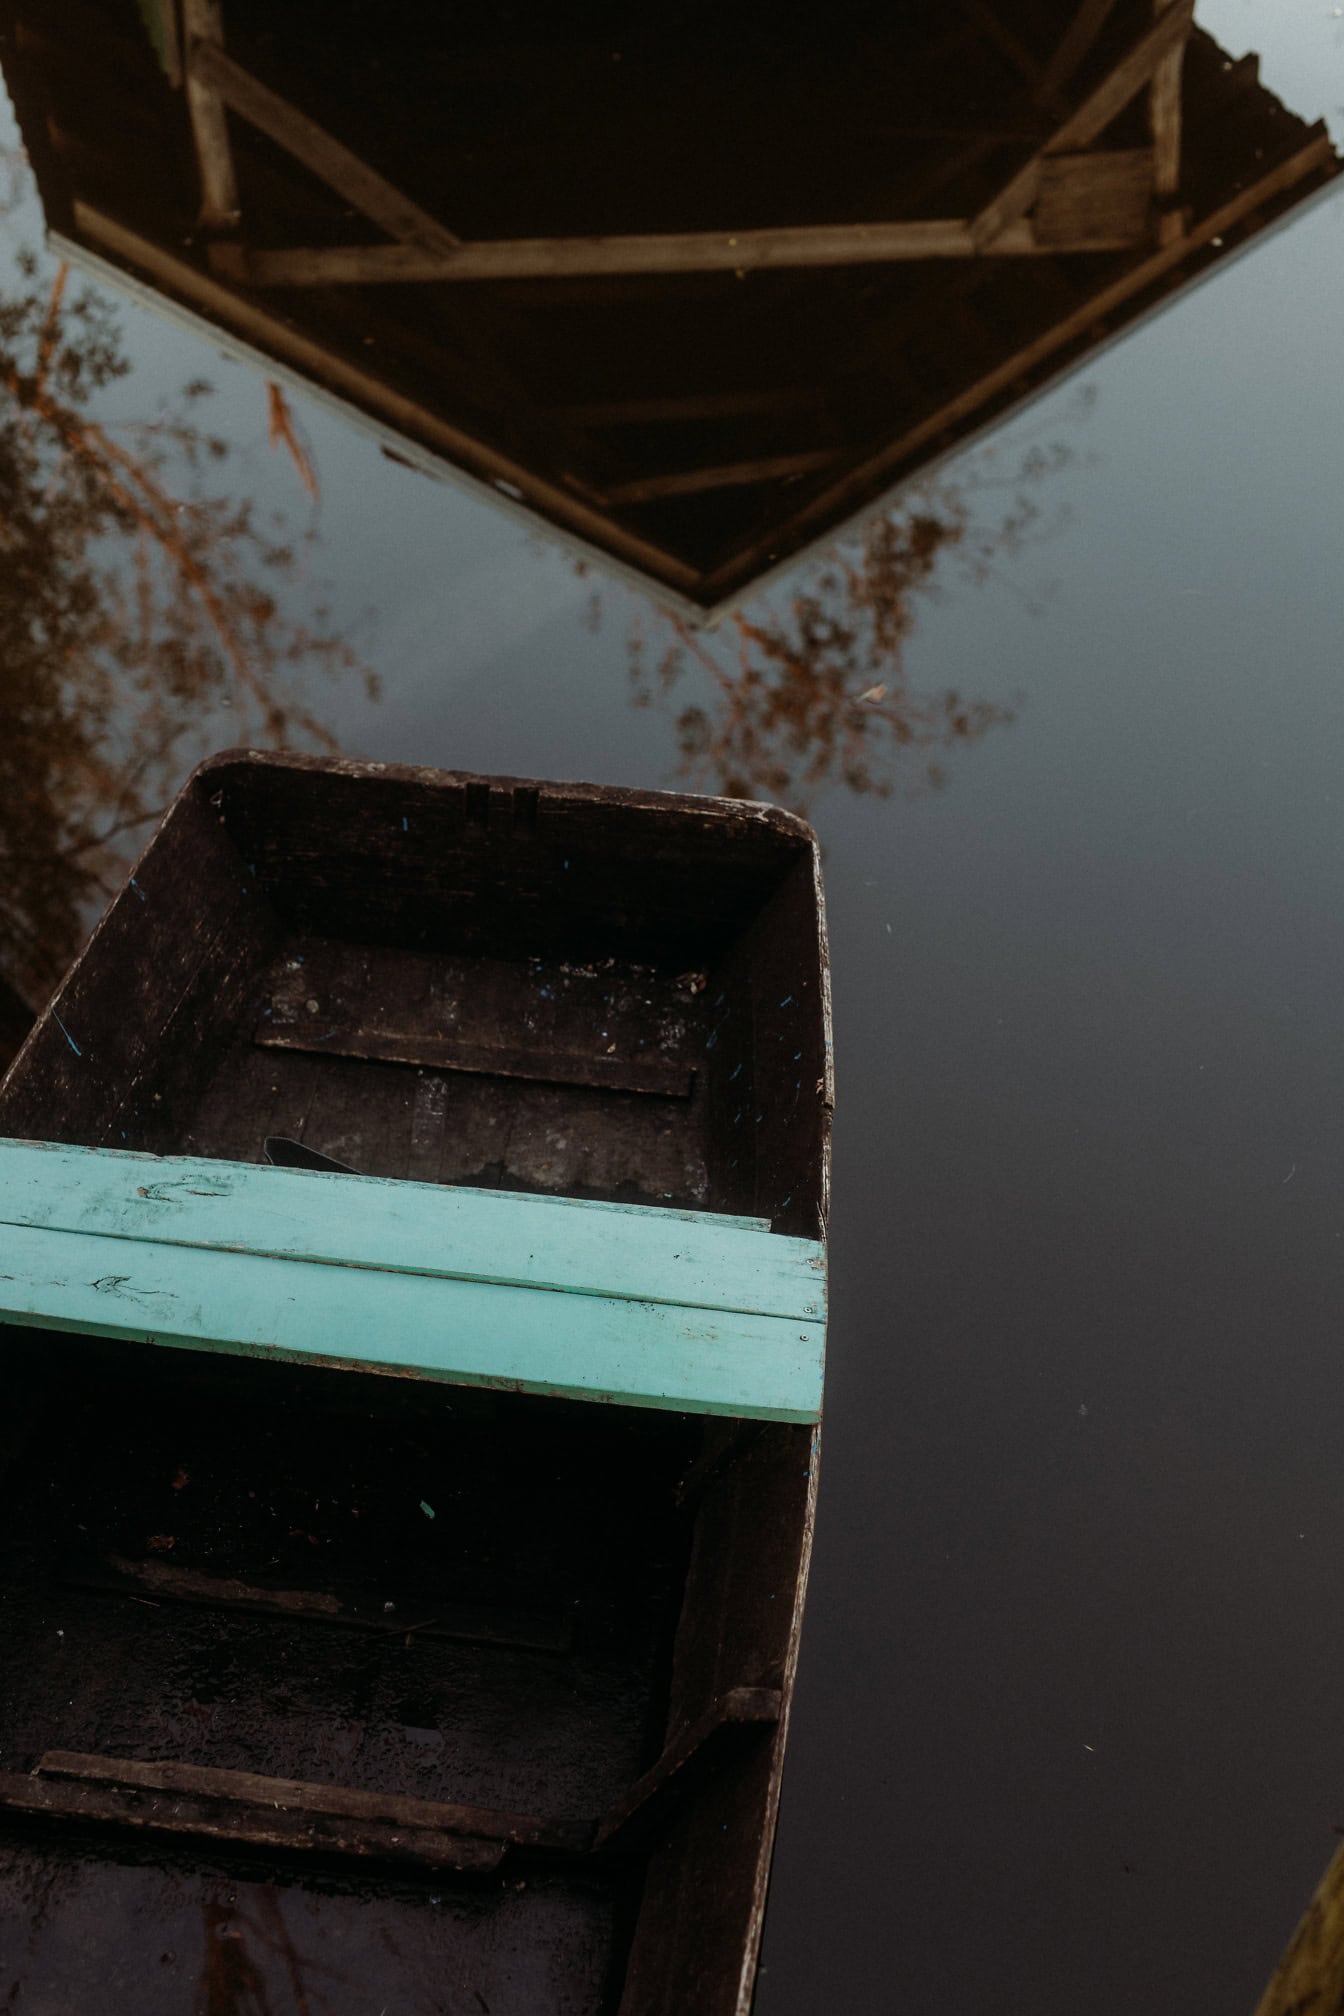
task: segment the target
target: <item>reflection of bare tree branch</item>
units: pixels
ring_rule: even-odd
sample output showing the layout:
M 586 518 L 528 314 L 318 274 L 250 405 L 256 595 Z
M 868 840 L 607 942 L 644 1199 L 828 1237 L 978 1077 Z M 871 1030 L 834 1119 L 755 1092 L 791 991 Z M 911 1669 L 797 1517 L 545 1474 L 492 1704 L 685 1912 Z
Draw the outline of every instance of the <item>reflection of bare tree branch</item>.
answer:
M 40 395 L 45 381 L 60 328 L 60 312 L 69 272 L 68 263 L 61 260 L 55 275 L 39 342 L 35 386 L 35 391 Z
M 205 431 L 196 418 L 210 386 L 193 381 L 145 421 L 108 425 L 91 410 L 97 395 L 129 369 L 111 304 L 91 287 L 73 288 L 64 264 L 53 269 L 26 250 L 17 256 L 17 285 L 0 297 L 0 786 L 0 965 L 23 993 L 40 1000 L 78 946 L 90 910 L 121 878 L 120 842 L 148 824 L 209 735 L 209 718 L 222 707 L 234 710 L 229 738 L 332 743 L 318 719 L 292 693 L 296 677 L 354 666 L 354 657 L 317 608 L 310 623 L 291 617 L 281 599 L 300 569 L 276 519 L 263 526 L 249 501 L 230 497 L 212 475 L 230 456 L 229 443 Z M 276 387 L 269 400 L 269 432 L 315 498 L 317 477 L 287 403 Z
M 292 410 L 281 386 L 274 381 L 268 381 L 268 441 L 273 448 L 282 448 L 288 453 L 309 496 L 315 503 L 319 495 L 318 479 L 308 451 L 300 436 Z
M 1014 719 L 1012 705 L 912 689 L 903 657 L 921 598 L 935 593 L 946 577 L 979 584 L 997 574 L 998 562 L 1047 529 L 1035 497 L 1040 484 L 1071 461 L 1069 450 L 1029 445 L 1009 478 L 1001 479 L 991 451 L 953 480 L 923 487 L 911 501 L 871 520 L 861 533 L 806 571 L 785 602 L 770 596 L 729 618 L 722 633 L 699 632 L 673 611 L 656 612 L 665 640 L 655 659 L 641 625 L 630 639 L 630 672 L 636 705 L 666 704 L 697 683 L 701 692 L 675 713 L 680 779 L 726 796 L 774 798 L 803 810 L 819 790 L 838 783 L 857 793 L 890 794 L 900 766 L 918 754 L 923 782 L 942 783 L 941 756 Z
M 182 528 L 182 515 L 199 509 L 174 497 L 165 489 L 152 462 L 129 453 L 113 441 L 105 429 L 49 396 L 43 388 L 59 328 L 59 310 L 68 268 L 61 263 L 41 335 L 35 376 L 26 387 L 13 367 L 0 365 L 0 385 L 20 408 L 33 414 L 55 433 L 68 453 L 86 461 L 101 486 L 109 505 L 120 508 L 146 536 L 136 543 L 134 567 L 140 643 L 147 642 L 153 617 L 149 540 L 176 570 L 183 588 L 199 597 L 233 674 L 237 693 L 255 700 L 266 714 L 271 710 L 264 683 L 250 668 L 241 635 L 212 580 L 208 565 Z

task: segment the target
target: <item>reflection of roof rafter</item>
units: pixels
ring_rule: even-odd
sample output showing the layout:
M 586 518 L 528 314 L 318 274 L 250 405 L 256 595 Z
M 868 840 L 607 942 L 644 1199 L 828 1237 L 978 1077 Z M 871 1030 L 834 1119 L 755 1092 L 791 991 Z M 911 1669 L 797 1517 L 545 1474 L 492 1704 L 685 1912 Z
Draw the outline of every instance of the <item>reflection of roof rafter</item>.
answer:
M 425 257 L 451 256 L 461 241 L 344 145 L 230 58 L 222 46 L 220 0 L 184 0 L 188 30 L 186 80 L 203 186 L 203 222 L 216 219 L 218 156 L 215 122 L 223 125 L 223 107 L 227 106 L 292 155 L 346 201 L 401 241 L 394 249 Z M 582 447 L 556 419 L 533 414 L 532 425 L 552 437 L 553 449 L 574 488 L 594 499 L 600 494 L 586 477 Z M 521 407 L 530 403 L 488 345 L 467 338 L 475 366 L 511 404 Z M 212 262 L 221 273 L 229 273 L 227 261 L 216 256 L 234 249 L 220 240 L 211 245 Z M 240 222 L 235 186 L 231 224 Z M 227 157 L 227 132 L 222 144 Z M 232 187 L 232 162 L 227 173 Z
M 276 286 L 388 284 L 719 272 L 734 273 L 971 257 L 983 249 L 996 255 L 1051 255 L 1121 250 L 1141 242 L 1146 232 L 1147 198 L 1151 185 L 1151 155 L 1142 151 L 1144 206 L 1136 229 L 1134 206 L 1126 200 L 1122 222 L 1106 218 L 1097 225 L 1042 240 L 1027 220 L 1011 225 L 986 249 L 976 246 L 970 222 L 956 219 L 676 234 L 472 242 L 441 254 L 405 244 L 300 248 L 252 251 L 222 240 L 212 245 L 212 263 L 219 272 L 246 284 Z M 1081 210 L 1098 182 L 1124 200 L 1134 186 L 1132 154 L 1094 157 L 1104 177 L 1094 178 L 1089 156 L 1068 164 L 1069 182 L 1082 195 Z M 1124 165 L 1119 176 L 1104 171 L 1111 160 Z
M 670 472 L 617 485 L 608 490 L 608 501 L 614 503 L 642 503 L 668 497 L 698 494 L 713 489 L 736 487 L 803 475 L 832 464 L 838 459 L 834 450 L 820 450 L 803 453 L 762 458 L 756 461 Z
M 217 273 L 242 285 L 292 287 L 776 270 L 931 259 L 1094 253 L 1142 245 L 1149 237 L 1154 192 L 1172 196 L 1179 181 L 1179 87 L 1181 47 L 1192 23 L 1193 0 L 1171 0 L 1145 35 L 978 217 L 714 231 L 464 242 L 303 113 L 228 56 L 214 37 L 194 36 L 187 47 L 188 88 L 210 107 L 227 106 L 290 153 L 396 240 L 395 244 L 252 249 L 237 241 L 216 240 L 209 255 Z M 1154 148 L 1088 153 L 1083 151 L 1152 79 Z M 1059 82 L 1101 24 L 1103 9 L 1093 0 L 1075 18 L 1067 64 L 1057 55 L 1048 80 L 1037 77 L 1032 94 L 1040 102 L 1056 101 Z M 208 214 L 215 211 L 199 112 L 192 101 Z M 973 10 L 1001 36 L 1007 34 L 988 7 Z M 190 7 L 217 17 L 217 0 L 187 0 Z
M 192 62 L 184 81 L 202 191 L 201 222 L 207 228 L 238 227 L 240 216 L 238 188 L 223 101 L 212 84 L 205 64 L 199 60 Z M 182 0 L 184 29 L 195 54 L 217 48 L 222 39 L 221 0 Z M 169 8 L 164 18 L 173 19 Z
M 673 586 L 689 590 L 697 579 L 693 570 L 664 553 L 655 543 L 615 527 L 582 502 L 540 479 L 527 466 L 489 448 L 427 407 L 396 392 L 371 372 L 363 371 L 229 291 L 191 266 L 77 199 L 73 220 L 82 237 L 102 254 L 127 262 L 249 342 L 264 348 L 316 382 L 325 383 L 410 437 L 422 437 L 438 452 L 463 464 L 507 495 L 526 496 L 540 509 L 562 513 L 581 536 L 603 539 L 630 567 L 665 572 L 671 561 Z
M 1025 163 L 974 220 L 971 231 L 979 251 L 996 247 L 1003 233 L 1028 211 L 1041 193 L 1043 174 L 1052 157 L 1071 156 L 1083 160 L 1078 151 L 1098 137 L 1150 81 L 1162 60 L 1188 36 L 1193 18 L 1194 0 L 1172 0 L 1151 28 L 1058 129 L 1043 149 Z
M 401 243 L 430 253 L 451 254 L 461 243 L 457 237 L 319 125 L 259 81 L 212 41 L 193 39 L 188 49 L 188 76 L 307 167 L 339 195 Z M 188 0 L 188 4 L 201 5 L 203 0 Z
M 768 67 L 739 5 L 711 11 L 711 52 L 653 9 L 626 13 L 618 62 L 605 30 L 534 0 L 491 11 L 376 10 L 354 0 L 276 9 L 270 0 L 24 0 L 0 0 L 0 56 L 53 234 L 356 409 L 419 466 L 467 473 L 700 611 L 730 605 L 763 576 L 1010 411 L 1338 177 L 1326 129 L 1300 119 L 1195 25 L 1190 0 L 921 0 L 875 15 L 858 0 L 832 0 L 823 34 L 813 9 L 778 14 Z
M 1177 204 L 1180 181 L 1181 121 L 1181 73 L 1186 41 L 1183 36 L 1162 55 L 1153 73 L 1149 102 L 1150 127 L 1153 140 L 1154 167 L 1153 188 L 1158 207 L 1159 242 L 1166 244 L 1179 238 L 1184 225 Z M 1174 12 L 1169 0 L 1156 0 L 1156 4 Z
M 1141 268 L 1085 300 L 1071 315 L 882 450 L 880 455 L 839 479 L 836 488 L 809 499 L 789 525 L 772 528 L 768 539 L 735 554 L 720 568 L 721 582 L 712 577 L 707 585 L 711 591 L 769 557 L 769 551 L 789 542 L 790 532 L 806 535 L 811 526 L 842 516 L 884 479 L 891 481 L 901 465 L 1038 366 L 1052 352 L 1064 348 L 1121 306 L 1127 297 L 1154 282 L 1196 248 L 1219 239 L 1262 204 L 1333 160 L 1330 138 L 1325 133 L 1202 222 L 1197 231 L 1154 252 Z

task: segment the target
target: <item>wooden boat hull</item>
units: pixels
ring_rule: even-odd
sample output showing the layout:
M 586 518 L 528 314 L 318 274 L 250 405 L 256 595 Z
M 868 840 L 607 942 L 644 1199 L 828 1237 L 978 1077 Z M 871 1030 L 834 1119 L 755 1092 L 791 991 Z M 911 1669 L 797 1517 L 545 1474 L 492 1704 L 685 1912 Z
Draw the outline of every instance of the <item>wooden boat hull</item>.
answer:
M 224 1291 L 213 1274 L 172 1352 L 134 1231 L 109 1214 L 106 1175 L 117 1164 L 116 1208 L 174 1213 L 177 1262 L 238 1265 L 237 1239 L 206 1244 L 182 1170 L 242 1168 L 263 1221 L 286 1184 L 317 1227 L 363 1231 L 386 1259 L 386 1229 L 347 1202 L 379 1191 L 460 1214 L 467 1260 L 438 1260 L 455 1294 L 476 1247 L 571 1209 L 579 1226 L 647 1228 L 728 1242 L 749 1233 L 805 1260 L 823 1224 L 830 1075 L 824 944 L 811 835 L 766 809 L 283 759 L 237 758 L 198 773 L 0 1089 L 0 1133 L 28 1143 L 0 1161 L 0 1227 L 76 1264 L 50 1271 L 41 1311 L 10 1281 L 5 1334 L 11 1427 L 0 1453 L 0 1962 L 33 1992 L 111 2011 L 180 2010 L 190 1981 L 202 2007 L 348 2008 L 745 2013 L 753 1990 L 816 1501 L 818 1428 L 811 1400 L 791 1419 L 712 1409 L 703 1392 L 528 1390 L 528 1375 L 477 1379 L 454 1358 L 430 1382 L 396 1356 L 413 1318 L 330 1302 L 327 1325 L 367 1347 L 300 1365 L 265 1337 L 216 1353 Z M 491 1284 L 582 1316 L 561 1357 L 578 1363 L 609 1296 L 518 1274 L 519 1250 L 490 1254 Z M 365 1172 L 351 1177 L 257 1167 L 276 1133 Z M 482 1314 L 441 1328 L 454 1353 L 501 1326 Z M 64 1157 L 46 1220 L 36 1206 L 43 1158 Z M 592 1249 L 619 1265 L 619 1239 Z

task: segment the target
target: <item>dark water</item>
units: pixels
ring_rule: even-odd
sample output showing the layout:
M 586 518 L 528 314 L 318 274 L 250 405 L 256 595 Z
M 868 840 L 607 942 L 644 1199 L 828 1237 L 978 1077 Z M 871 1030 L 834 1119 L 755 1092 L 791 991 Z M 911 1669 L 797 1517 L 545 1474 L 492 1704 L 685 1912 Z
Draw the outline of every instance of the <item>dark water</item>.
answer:
M 1340 509 L 1344 206 L 1326 201 L 1253 248 L 945 472 L 996 550 L 976 580 L 951 548 L 910 604 L 899 691 L 1011 711 L 971 745 L 873 751 L 884 798 L 820 778 L 809 803 L 826 847 L 839 1064 L 825 1482 L 765 1948 L 760 2016 L 891 2009 L 1105 2016 L 1251 2008 L 1344 1826 L 1343 1611 L 1344 972 Z M 315 403 L 289 402 L 321 490 L 314 508 L 287 445 L 268 446 L 264 379 L 141 309 L 118 309 L 131 374 L 96 394 L 105 418 L 141 415 L 197 374 L 216 386 L 199 419 L 231 447 L 216 488 L 317 531 L 280 593 L 286 622 L 325 622 L 382 681 L 371 700 L 355 667 L 276 663 L 276 678 L 349 753 L 494 771 L 663 785 L 679 779 L 677 714 L 693 700 L 695 672 L 648 708 L 631 706 L 630 635 L 642 625 L 648 664 L 673 640 L 664 617 L 477 500 L 396 465 Z M 157 719 L 165 684 L 114 678 L 105 697 L 114 784 L 56 778 L 68 852 L 173 786 L 198 751 L 231 743 L 246 698 L 205 668 Z M 1259 47 L 1265 81 L 1304 117 L 1342 118 L 1344 26 L 1327 6 L 1223 0 L 1198 18 L 1233 54 Z M 102 898 L 55 878 L 25 894 L 8 958 L 32 994 Z M 1033 449 L 1035 522 L 1021 541 L 995 539 Z M 3 252 L 6 274 L 41 222 L 20 175 Z M 118 799 L 129 751 L 153 746 L 143 804 Z M 16 812 L 10 881 L 32 869 Z

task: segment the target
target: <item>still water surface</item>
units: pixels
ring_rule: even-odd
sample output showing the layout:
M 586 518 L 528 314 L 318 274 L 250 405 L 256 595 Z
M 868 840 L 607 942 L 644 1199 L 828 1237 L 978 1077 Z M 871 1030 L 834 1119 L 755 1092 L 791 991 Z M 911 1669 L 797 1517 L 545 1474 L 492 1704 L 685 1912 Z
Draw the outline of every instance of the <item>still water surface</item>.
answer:
M 1231 264 L 943 472 L 932 511 L 967 528 L 912 588 L 888 712 L 923 748 L 875 731 L 858 760 L 865 792 L 790 755 L 782 793 L 808 805 L 826 847 L 839 1064 L 825 1482 L 758 2003 L 761 2016 L 834 2011 L 1249 2012 L 1343 1827 L 1344 1372 L 1339 1321 L 1344 1275 L 1343 699 L 1339 568 L 1344 205 L 1326 200 Z M 233 533 L 241 578 L 273 582 L 268 693 L 354 755 L 528 775 L 765 788 L 723 736 L 722 686 L 696 661 L 664 692 L 656 666 L 678 639 L 666 616 L 479 501 L 405 468 L 301 395 L 269 411 L 263 377 L 138 307 L 115 308 L 130 370 L 95 393 L 89 411 L 109 426 L 169 408 L 227 445 L 203 490 L 253 505 L 261 536 Z M 175 786 L 195 756 L 264 727 L 264 708 L 187 639 L 140 684 L 129 675 L 51 715 L 57 745 L 94 719 L 96 751 L 49 764 L 52 805 L 26 808 L 11 744 L 7 963 L 36 995 L 102 901 L 99 882 L 34 876 L 34 846 L 113 878 L 119 826 Z M 1344 22 L 1305 0 L 1220 0 L 1198 16 L 1232 54 L 1258 47 L 1265 81 L 1299 114 L 1344 125 Z M 2 248 L 5 293 L 47 300 L 55 262 L 19 269 L 42 221 L 20 166 Z M 135 622 L 133 562 L 108 534 L 85 557 L 128 583 L 127 623 Z M 767 630 L 808 567 L 746 613 Z M 693 647 L 729 666 L 741 641 L 731 628 Z M 273 511 L 288 519 L 291 561 L 267 557 Z M 183 406 L 177 389 L 201 377 L 214 392 Z

